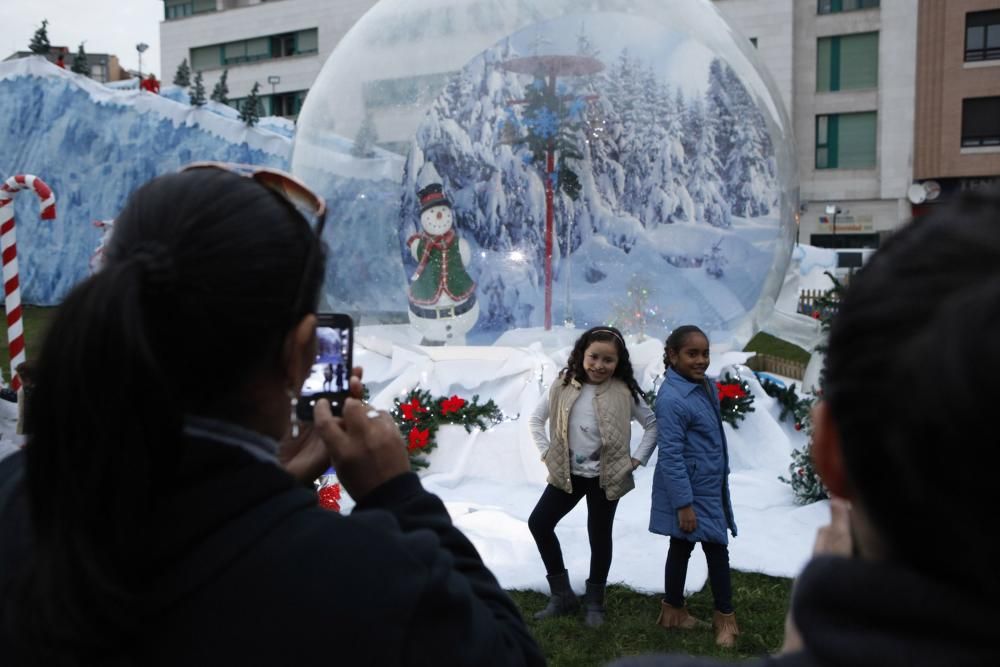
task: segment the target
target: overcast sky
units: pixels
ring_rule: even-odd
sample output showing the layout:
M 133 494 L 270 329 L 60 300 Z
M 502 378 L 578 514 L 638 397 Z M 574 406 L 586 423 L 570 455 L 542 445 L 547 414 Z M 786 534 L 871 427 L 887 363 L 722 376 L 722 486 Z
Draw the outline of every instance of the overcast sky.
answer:
M 27 2 L 12 0 L 0 0 L 0 12 L 3 16 L 3 25 L 0 31 L 0 61 L 18 50 L 26 50 L 35 31 L 44 19 L 48 19 L 48 34 L 51 45 L 68 46 L 74 53 L 82 40 L 87 52 L 113 54 L 118 56 L 122 66 L 128 69 L 136 69 L 139 63 L 136 46 L 139 42 L 149 44 L 149 49 L 143 54 L 142 70 L 155 72 L 159 78 L 163 78 L 160 68 L 159 23 L 164 16 L 163 0 L 31 0 Z

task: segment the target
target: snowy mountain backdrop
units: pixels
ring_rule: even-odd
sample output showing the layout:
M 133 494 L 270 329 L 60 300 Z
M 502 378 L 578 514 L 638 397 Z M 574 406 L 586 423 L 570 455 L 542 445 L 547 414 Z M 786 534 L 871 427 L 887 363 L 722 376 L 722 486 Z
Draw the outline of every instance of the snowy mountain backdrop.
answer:
M 260 129 L 249 129 L 233 118 L 235 111 L 213 103 L 199 110 L 188 106 L 183 91 L 163 91 L 183 101 L 133 90 L 115 90 L 53 65 L 39 57 L 0 63 L 0 179 L 27 172 L 39 176 L 51 186 L 56 196 L 57 218 L 51 221 L 40 221 L 37 200 L 29 193 L 20 193 L 14 203 L 22 300 L 29 304 L 57 304 L 73 285 L 89 273 L 88 260 L 100 241 L 101 233 L 92 222 L 115 217 L 130 192 L 145 181 L 196 160 L 233 161 L 286 168 L 291 148 L 290 137 Z

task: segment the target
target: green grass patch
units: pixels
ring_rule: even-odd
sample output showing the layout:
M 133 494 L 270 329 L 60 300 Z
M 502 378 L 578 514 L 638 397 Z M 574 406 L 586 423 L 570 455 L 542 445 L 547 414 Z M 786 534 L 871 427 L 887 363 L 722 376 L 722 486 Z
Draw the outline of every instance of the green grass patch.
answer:
M 55 307 L 26 306 L 22 307 L 22 319 L 27 358 L 31 360 L 36 358 L 41 349 L 41 345 L 50 322 L 54 316 L 56 311 Z M 9 382 L 11 373 L 9 366 L 9 348 L 6 342 L 0 346 L 0 366 L 5 382 Z
M 784 634 L 784 620 L 789 602 L 792 580 L 759 574 L 732 571 L 734 609 L 741 632 L 736 649 L 726 650 L 715 646 L 713 630 L 665 630 L 656 624 L 662 595 L 643 595 L 621 585 L 609 585 L 606 596 L 606 620 L 603 626 L 594 629 L 583 624 L 582 613 L 577 616 L 536 621 L 532 615 L 545 607 L 548 597 L 541 593 L 530 591 L 509 591 L 552 667 L 599 666 L 622 656 L 651 653 L 676 653 L 732 659 L 755 657 L 775 652 L 780 648 Z M 689 597 L 688 604 L 692 614 L 703 620 L 711 621 L 713 606 L 710 589 L 707 585 L 703 590 Z
M 811 354 L 803 348 L 766 333 L 760 331 L 744 346 L 744 351 L 750 351 L 773 356 L 783 359 L 804 364 L 808 364 Z

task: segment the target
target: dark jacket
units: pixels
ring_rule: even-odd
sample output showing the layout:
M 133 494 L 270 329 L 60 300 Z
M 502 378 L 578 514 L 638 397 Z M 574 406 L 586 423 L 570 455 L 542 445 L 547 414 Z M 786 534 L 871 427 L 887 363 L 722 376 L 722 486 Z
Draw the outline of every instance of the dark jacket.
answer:
M 783 667 L 983 667 L 1000 665 L 1000 644 L 997 632 L 999 617 L 994 600 L 973 592 L 962 591 L 896 564 L 826 556 L 810 561 L 796 583 L 793 598 L 794 618 L 803 640 L 804 650 L 793 654 L 770 657 L 743 665 Z M 613 667 L 706 667 L 732 664 L 727 662 L 678 656 L 646 656 L 618 660 Z
M 729 464 L 727 445 L 715 385 L 710 382 L 691 382 L 670 368 L 656 398 L 654 410 L 657 420 L 657 442 L 658 454 L 653 480 L 650 522 L 650 532 L 697 542 L 728 543 L 727 530 L 737 535 L 728 482 Z M 691 533 L 684 533 L 679 526 L 677 510 L 692 505 L 697 519 L 697 528 Z
M 516 608 L 483 563 L 473 546 L 453 525 L 440 499 L 424 490 L 415 474 L 402 475 L 373 491 L 347 518 L 318 508 L 315 493 L 300 486 L 278 466 L 255 458 L 241 449 L 204 440 L 185 440 L 176 477 L 150 520 L 158 532 L 151 553 L 156 574 L 150 594 L 141 601 L 142 627 L 132 649 L 122 649 L 136 665 L 542 665 L 545 661 Z M 18 566 L 31 557 L 23 494 L 0 515 L 0 604 Z M 0 486 L 22 467 L 20 452 L 0 463 Z M 0 652 L 4 666 L 13 667 L 10 636 L 4 635 L 0 624 Z

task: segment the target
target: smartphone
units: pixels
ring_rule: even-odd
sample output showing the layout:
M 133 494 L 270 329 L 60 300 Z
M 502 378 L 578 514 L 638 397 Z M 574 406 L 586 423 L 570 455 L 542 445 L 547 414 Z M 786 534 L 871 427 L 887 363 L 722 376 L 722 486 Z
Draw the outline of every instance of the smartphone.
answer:
M 318 398 L 328 399 L 333 415 L 340 415 L 348 393 L 350 373 L 353 366 L 353 322 L 349 315 L 338 313 L 323 313 L 317 315 L 317 353 L 309 375 L 302 388 L 302 392 L 296 408 L 299 419 L 303 421 L 313 421 L 313 409 Z

